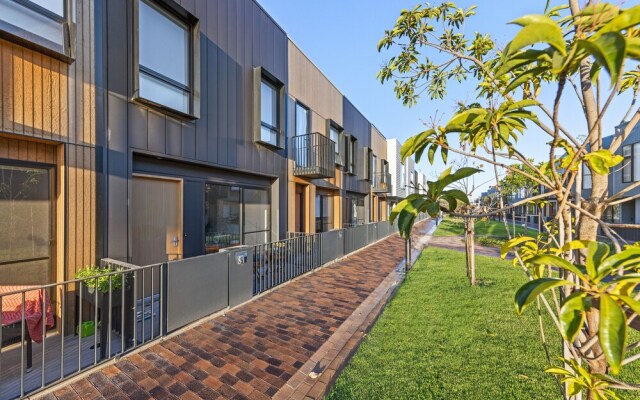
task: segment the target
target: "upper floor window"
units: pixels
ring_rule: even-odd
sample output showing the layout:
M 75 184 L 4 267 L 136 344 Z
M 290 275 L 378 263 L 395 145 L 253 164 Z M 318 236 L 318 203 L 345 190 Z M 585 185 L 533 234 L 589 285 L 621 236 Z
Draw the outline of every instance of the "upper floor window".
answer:
M 622 178 L 622 183 L 633 182 L 633 149 L 631 145 L 627 145 L 622 147 L 622 151 L 624 159 L 623 161 Z
M 138 5 L 138 35 L 137 39 L 138 75 L 137 99 L 186 115 L 196 116 L 194 93 L 195 79 L 196 74 L 194 56 L 197 50 L 194 46 L 195 41 L 193 37 L 195 18 L 189 21 L 161 6 L 146 0 L 139 0 Z
M 376 155 L 372 155 L 371 172 L 372 180 L 374 181 L 374 185 L 378 182 L 375 182 L 376 178 L 377 170 L 377 159 Z
M 348 156 L 347 163 L 347 172 L 350 174 L 355 175 L 357 170 L 356 168 L 357 158 L 357 139 L 351 135 L 347 140 L 347 145 L 348 147 L 347 152 Z
M 310 110 L 299 102 L 296 102 L 296 108 L 295 119 L 296 117 L 295 134 L 297 136 L 301 136 L 309 134 L 311 125 Z
M 283 132 L 284 118 L 284 85 L 270 74 L 265 71 L 259 66 L 254 69 L 254 113 L 255 135 L 255 140 L 261 143 L 271 146 L 281 148 L 283 140 L 282 136 Z
M 340 127 L 330 120 L 329 119 L 328 124 L 329 137 L 335 144 L 335 163 L 339 165 L 344 165 L 344 161 L 343 138 L 344 135 L 342 130 Z
M 0 30 L 4 33 L 3 37 L 11 39 L 24 46 L 33 48 L 46 54 L 70 63 L 73 57 L 69 31 L 71 13 L 67 9 L 67 0 L 0 0 Z
M 373 177 L 373 153 L 371 148 L 365 147 L 364 150 L 364 163 L 365 161 L 364 169 L 365 167 L 363 179 L 371 181 Z

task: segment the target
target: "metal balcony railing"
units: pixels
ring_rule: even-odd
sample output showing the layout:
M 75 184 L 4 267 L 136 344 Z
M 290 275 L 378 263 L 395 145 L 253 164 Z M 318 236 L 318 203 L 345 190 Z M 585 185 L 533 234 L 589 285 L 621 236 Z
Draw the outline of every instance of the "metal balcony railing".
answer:
M 310 178 L 331 178 L 335 177 L 335 142 L 320 133 L 312 133 L 312 134 L 297 136 L 291 138 L 291 156 L 295 163 L 293 174 L 299 176 Z
M 391 183 L 391 173 L 377 173 L 373 178 L 372 192 L 377 193 L 390 193 L 392 188 Z

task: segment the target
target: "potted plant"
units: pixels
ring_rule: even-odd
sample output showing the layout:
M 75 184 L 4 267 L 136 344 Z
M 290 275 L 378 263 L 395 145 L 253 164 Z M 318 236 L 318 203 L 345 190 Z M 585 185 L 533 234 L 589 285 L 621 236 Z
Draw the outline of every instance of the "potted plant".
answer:
M 108 333 L 108 309 L 112 308 L 112 315 L 111 328 L 121 333 L 122 328 L 120 319 L 122 303 L 122 293 L 124 274 L 122 273 L 107 275 L 115 271 L 123 271 L 122 268 L 115 269 L 109 265 L 102 267 L 91 265 L 78 270 L 74 277 L 81 280 L 79 290 L 81 293 L 83 304 L 88 304 L 90 307 L 83 309 L 89 311 L 90 322 L 94 321 L 90 311 L 91 307 L 98 313 L 98 317 L 100 332 L 100 343 L 106 342 Z M 79 326 L 81 321 L 85 319 L 85 311 L 83 316 L 77 315 L 76 326 Z M 101 357 L 105 356 L 105 348 L 101 346 Z M 80 299 L 77 293 L 75 302 L 79 303 Z M 108 294 L 111 288 L 111 295 Z

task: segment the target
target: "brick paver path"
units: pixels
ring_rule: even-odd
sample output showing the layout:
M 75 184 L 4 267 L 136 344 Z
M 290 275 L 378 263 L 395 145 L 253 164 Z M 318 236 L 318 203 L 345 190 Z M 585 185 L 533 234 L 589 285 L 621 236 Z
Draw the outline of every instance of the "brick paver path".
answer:
M 218 318 L 211 320 L 123 359 L 47 395 L 50 399 L 146 399 L 150 398 L 161 399 L 213 399 L 217 398 L 258 400 L 273 397 L 331 336 L 354 311 L 385 279 L 404 258 L 404 240 L 394 235 L 359 252 L 267 294 Z

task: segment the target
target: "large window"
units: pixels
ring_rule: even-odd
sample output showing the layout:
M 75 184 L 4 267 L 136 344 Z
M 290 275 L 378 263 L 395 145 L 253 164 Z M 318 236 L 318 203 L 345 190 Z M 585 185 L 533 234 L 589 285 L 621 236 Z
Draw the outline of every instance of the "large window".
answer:
M 622 147 L 622 151 L 624 159 L 623 161 L 622 178 L 622 183 L 633 182 L 633 150 L 631 145 L 627 145 Z
M 329 231 L 333 229 L 333 198 L 330 194 L 320 193 L 316 195 L 316 231 L 317 233 Z
M 205 247 L 206 253 L 214 253 L 225 247 L 236 246 L 241 243 L 241 188 L 236 186 L 217 185 L 213 184 L 207 184 L 205 190 Z
M 357 173 L 357 139 L 351 135 L 347 140 L 347 173 L 354 175 Z
M 345 199 L 345 210 L 346 212 L 345 221 L 347 225 L 360 225 L 365 223 L 365 200 L 364 196 L 360 196 L 351 194 L 353 195 L 348 195 Z
M 187 115 L 194 115 L 193 98 L 194 74 L 194 41 L 192 37 L 193 24 L 189 22 L 148 0 L 139 0 L 138 5 L 138 36 L 137 45 L 138 67 L 138 99 Z
M 264 189 L 249 188 L 207 183 L 205 190 L 205 249 L 207 253 L 214 253 L 223 248 L 243 244 L 250 245 L 266 243 L 270 241 L 271 226 L 270 221 L 270 200 L 268 190 Z
M 311 125 L 310 110 L 301 103 L 297 102 L 296 105 L 296 111 L 295 116 L 296 120 L 295 129 L 295 136 L 301 136 L 309 134 Z
M 46 284 L 51 282 L 51 243 L 53 237 L 52 220 L 54 213 L 52 207 L 52 183 L 50 170 L 46 168 L 17 165 L 0 165 L 0 284 Z
M 9 38 L 15 38 L 23 45 L 36 47 L 35 49 L 64 60 L 70 63 L 72 54 L 69 36 L 69 13 L 66 9 L 66 0 L 0 0 L 0 30 L 8 34 Z
M 371 163 L 371 176 L 373 183 L 374 186 L 378 185 L 377 184 L 376 180 L 377 168 L 377 158 L 376 156 L 372 154 Z
M 244 219 L 243 244 L 248 245 L 262 244 L 270 241 L 270 204 L 268 191 L 264 189 L 247 189 L 243 190 Z
M 284 84 L 273 75 L 258 65 L 253 70 L 253 106 L 254 140 L 259 143 L 280 149 L 284 145 L 285 95 Z
M 342 144 L 342 135 L 343 137 L 341 130 L 337 126 L 330 122 L 329 127 L 329 136 L 331 140 L 335 142 L 335 154 L 336 164 L 343 165 L 344 163 L 341 150 L 340 148 Z
M 261 122 L 261 134 L 260 138 L 262 142 L 268 143 L 277 146 L 278 144 L 279 130 L 279 102 L 278 89 L 273 82 L 263 78 L 260 88 L 261 98 L 261 106 L 260 110 Z

